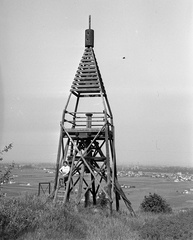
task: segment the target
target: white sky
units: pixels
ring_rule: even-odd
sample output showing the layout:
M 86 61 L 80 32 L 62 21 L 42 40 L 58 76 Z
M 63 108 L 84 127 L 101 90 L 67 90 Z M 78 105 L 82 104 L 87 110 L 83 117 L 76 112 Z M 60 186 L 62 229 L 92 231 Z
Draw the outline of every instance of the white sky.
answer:
M 63 109 L 66 103 L 73 79 L 84 51 L 84 32 L 88 27 L 88 16 L 92 15 L 92 27 L 95 32 L 95 45 L 94 49 L 113 113 L 116 130 L 116 142 L 117 164 L 148 164 L 193 166 L 193 67 L 193 2 L 189 0 L 59 0 L 0 0 L 0 113 L 0 147 L 13 142 L 13 149 L 4 156 L 4 162 L 14 161 L 19 162 L 51 162 L 55 163 L 59 136 L 59 125 Z

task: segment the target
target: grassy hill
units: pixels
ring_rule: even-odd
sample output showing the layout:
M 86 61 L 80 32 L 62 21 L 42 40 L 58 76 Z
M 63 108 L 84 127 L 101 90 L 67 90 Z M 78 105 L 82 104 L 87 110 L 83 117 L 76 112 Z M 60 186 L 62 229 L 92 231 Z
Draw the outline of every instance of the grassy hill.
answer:
M 136 212 L 137 216 L 136 218 L 130 216 L 129 212 L 114 212 L 111 217 L 107 208 L 100 205 L 96 207 L 91 206 L 86 208 L 80 205 L 77 209 L 73 203 L 64 206 L 60 204 L 55 205 L 50 201 L 44 197 L 37 197 L 37 195 L 31 194 L 27 194 L 16 198 L 0 198 L 0 239 L 3 240 L 9 239 L 30 240 L 36 239 L 37 240 L 51 239 L 58 240 L 62 239 L 69 240 L 83 239 L 86 240 L 124 240 L 159 239 L 161 240 L 182 239 L 186 240 L 193 239 L 193 210 L 180 211 L 169 214 L 154 214 L 150 213 Z

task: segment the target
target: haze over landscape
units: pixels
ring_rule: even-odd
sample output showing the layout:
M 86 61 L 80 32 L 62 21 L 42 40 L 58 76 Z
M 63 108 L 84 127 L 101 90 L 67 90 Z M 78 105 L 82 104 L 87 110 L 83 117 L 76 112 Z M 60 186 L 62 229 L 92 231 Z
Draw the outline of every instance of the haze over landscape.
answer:
M 21 0 L 0 0 L 0 114 L 0 145 L 1 149 L 6 145 L 13 142 L 13 149 L 4 155 L 4 163 L 13 161 L 33 163 L 42 162 L 51 162 L 55 163 L 59 136 L 59 125 L 73 79 L 84 51 L 84 32 L 88 27 L 88 15 L 92 16 L 91 26 L 95 32 L 95 45 L 94 49 L 104 83 L 113 113 L 116 132 L 116 151 L 118 164 L 129 164 L 187 166 L 193 167 L 193 78 L 193 2 L 189 0 L 118 0 L 79 0 L 35 0 L 31 1 Z

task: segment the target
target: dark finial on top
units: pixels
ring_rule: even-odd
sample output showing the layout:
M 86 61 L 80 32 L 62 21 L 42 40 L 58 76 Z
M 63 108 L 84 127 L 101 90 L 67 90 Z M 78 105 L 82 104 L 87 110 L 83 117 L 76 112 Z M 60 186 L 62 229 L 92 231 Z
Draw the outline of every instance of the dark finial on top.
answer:
M 89 29 L 86 29 L 85 32 L 85 47 L 94 47 L 94 31 L 95 30 L 91 29 L 91 15 L 89 15 Z

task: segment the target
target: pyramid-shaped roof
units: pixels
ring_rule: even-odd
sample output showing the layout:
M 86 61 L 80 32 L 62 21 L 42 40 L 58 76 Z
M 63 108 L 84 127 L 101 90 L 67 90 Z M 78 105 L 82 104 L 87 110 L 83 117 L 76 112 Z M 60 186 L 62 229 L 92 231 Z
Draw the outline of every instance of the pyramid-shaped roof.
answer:
M 83 55 L 81 60 L 73 82 L 71 88 L 71 92 L 75 95 L 79 97 L 98 97 L 105 96 L 106 94 L 99 69 L 94 52 L 94 49 L 91 47 L 86 47 Z

